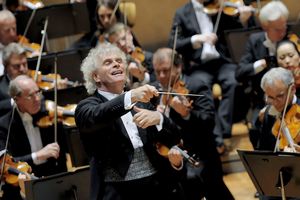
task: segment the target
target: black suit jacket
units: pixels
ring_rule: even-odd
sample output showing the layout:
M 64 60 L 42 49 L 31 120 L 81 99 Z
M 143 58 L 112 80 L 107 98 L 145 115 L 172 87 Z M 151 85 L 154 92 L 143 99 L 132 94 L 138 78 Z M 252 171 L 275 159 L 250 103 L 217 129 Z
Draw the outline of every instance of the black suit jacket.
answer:
M 134 149 L 121 119 L 121 116 L 131 111 L 124 109 L 124 99 L 125 93 L 109 101 L 104 97 L 96 92 L 94 95 L 83 100 L 79 103 L 76 109 L 75 114 L 76 123 L 79 129 L 84 146 L 88 154 L 92 157 L 91 161 L 92 183 L 92 199 L 98 199 L 102 196 L 101 192 L 103 181 L 103 167 L 107 166 L 108 164 L 118 172 L 120 176 L 125 177 L 127 171 L 133 157 Z M 144 149 L 154 167 L 160 170 L 162 166 L 167 166 L 159 164 L 165 161 L 162 157 L 158 155 L 154 145 L 156 141 L 170 141 L 175 144 L 179 142 L 180 136 L 176 126 L 171 123 L 167 118 L 164 118 L 163 128 L 159 133 L 155 126 L 144 129 L 138 128 L 139 134 L 142 140 Z M 171 165 L 167 163 L 169 167 Z
M 6 99 L 10 98 L 9 94 L 8 93 L 8 88 L 10 81 L 10 80 L 6 74 L 5 74 L 1 76 L 0 79 L 0 101 L 4 99 Z
M 8 153 L 17 161 L 23 161 L 28 163 L 32 168 L 32 172 L 38 177 L 51 175 L 62 172 L 66 171 L 66 163 L 65 154 L 66 152 L 64 139 L 63 130 L 61 125 L 58 126 L 58 142 L 60 146 L 60 156 L 58 160 L 50 159 L 44 164 L 38 165 L 34 165 L 31 155 L 31 149 L 30 145 L 23 123 L 19 114 L 17 110 L 15 110 L 13 119 L 11 129 L 8 146 Z M 12 117 L 12 110 L 5 115 L 0 118 L 0 148 L 1 150 L 5 148 L 5 142 L 6 142 L 9 123 Z M 40 132 L 43 146 L 54 142 L 54 126 L 44 128 L 40 128 Z M 44 114 L 44 110 L 33 117 L 33 121 L 34 121 Z
M 188 175 L 186 176 L 189 183 L 184 187 L 196 187 L 192 185 L 195 177 L 199 182 L 203 182 L 203 185 L 197 187 L 202 187 L 205 197 L 209 199 L 233 199 L 233 198 L 223 181 L 223 174 L 221 161 L 218 153 L 217 152 L 213 132 L 215 117 L 215 112 L 214 103 L 211 91 L 207 85 L 200 80 L 195 80 L 183 74 L 182 80 L 184 83 L 190 94 L 198 94 L 204 96 L 196 97 L 187 97 L 193 101 L 189 119 L 185 119 L 172 108 L 170 108 L 170 117 L 172 121 L 179 126 L 182 133 L 183 143 L 184 149 L 187 150 L 190 155 L 195 155 L 202 163 L 202 170 L 201 172 L 195 168 L 187 166 Z M 159 89 L 160 89 L 159 83 L 157 82 L 152 84 Z M 159 103 L 159 99 L 157 99 L 156 104 Z M 194 177 L 190 176 L 194 173 Z M 201 181 L 198 178 L 201 177 Z
M 176 50 L 181 54 L 182 54 L 185 59 L 185 67 L 192 67 L 193 63 L 198 65 L 202 63 L 201 58 L 202 48 L 196 49 L 192 48 L 191 38 L 193 35 L 201 33 L 196 16 L 195 11 L 191 2 L 189 2 L 182 7 L 177 10 L 174 17 L 170 36 L 169 45 L 172 48 L 175 34 L 176 26 L 178 26 L 178 33 Z M 216 44 L 216 48 L 221 55 L 221 57 L 229 61 L 228 56 L 229 58 L 229 53 L 227 49 L 224 34 L 224 30 L 236 29 L 237 28 L 243 28 L 242 24 L 238 20 L 238 18 L 232 17 L 222 14 L 217 33 L 218 39 Z M 217 16 L 212 16 L 212 21 L 214 25 Z

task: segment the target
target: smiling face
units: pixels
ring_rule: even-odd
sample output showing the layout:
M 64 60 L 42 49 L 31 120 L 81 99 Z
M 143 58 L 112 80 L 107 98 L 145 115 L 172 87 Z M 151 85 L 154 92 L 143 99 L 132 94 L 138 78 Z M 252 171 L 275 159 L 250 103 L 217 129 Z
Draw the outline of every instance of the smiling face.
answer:
M 113 53 L 109 53 L 101 57 L 104 59 L 99 59 L 98 62 L 98 69 L 94 72 L 93 77 L 93 78 L 98 85 L 98 89 L 109 92 L 117 94 L 120 94 L 123 90 L 126 81 L 125 64 L 126 61 L 122 59 L 122 56 L 111 54 Z

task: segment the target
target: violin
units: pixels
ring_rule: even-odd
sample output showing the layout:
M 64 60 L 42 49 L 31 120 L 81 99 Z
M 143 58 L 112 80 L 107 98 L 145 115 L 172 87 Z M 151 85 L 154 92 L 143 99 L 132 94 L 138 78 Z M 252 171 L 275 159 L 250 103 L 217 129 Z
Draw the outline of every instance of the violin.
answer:
M 63 124 L 67 126 L 72 127 L 76 126 L 74 115 L 77 104 L 69 104 L 65 106 L 57 106 L 57 113 L 58 121 L 62 122 Z M 48 127 L 53 125 L 54 124 L 55 116 L 54 118 L 55 108 L 55 104 L 53 101 L 47 100 L 45 101 L 46 107 L 47 112 L 48 110 L 48 115 L 43 117 L 37 121 L 37 125 L 40 127 Z
M 237 16 L 239 13 L 239 7 L 244 6 L 244 4 L 243 0 L 224 0 L 223 10 L 222 10 L 224 14 L 231 16 Z M 204 7 L 203 11 L 207 14 L 209 15 L 213 15 L 217 14 L 219 10 L 221 5 L 220 5 L 219 1 L 215 1 L 217 0 L 211 2 L 205 3 L 204 1 Z M 252 11 L 255 11 L 254 7 Z
M 20 162 L 22 161 L 17 162 L 13 161 L 13 157 L 7 154 L 6 155 L 6 156 L 2 156 L 0 160 L 1 165 L 1 167 L 4 161 L 5 163 L 3 173 L 1 172 L 6 183 L 10 184 L 14 186 L 18 186 L 18 175 L 20 174 L 24 174 L 28 176 L 32 179 L 38 179 L 38 178 L 30 174 L 31 170 L 31 166 L 26 162 Z M 5 161 L 4 158 L 5 157 Z
M 293 104 L 289 110 L 286 114 L 283 120 L 284 120 L 283 126 L 282 129 L 284 131 L 288 131 L 290 135 L 292 140 L 296 143 L 299 143 L 300 141 L 300 106 L 297 104 Z M 289 145 L 288 137 L 287 139 L 285 136 L 287 134 L 282 134 L 282 132 L 280 132 L 281 135 L 279 147 L 280 149 L 284 149 L 285 147 Z M 272 128 L 272 131 L 273 135 L 277 137 L 279 132 L 281 121 L 283 119 L 277 119 L 274 124 Z
M 179 81 L 176 81 L 172 88 L 171 92 L 174 93 L 183 94 L 181 95 L 189 94 L 189 90 L 185 87 L 185 83 L 181 80 L 177 80 Z M 170 95 L 166 94 L 162 96 L 162 101 L 163 105 L 167 105 L 171 102 L 173 97 Z M 182 96 L 179 95 L 179 96 L 183 102 L 185 106 L 191 109 L 193 101 L 186 98 L 183 99 Z
M 195 167 L 199 167 L 200 166 L 200 162 L 196 160 L 187 153 L 181 149 L 178 145 L 176 145 L 171 148 L 174 148 L 179 151 L 182 156 L 191 164 Z M 159 154 L 164 157 L 166 158 L 168 157 L 168 153 L 170 150 L 168 147 L 160 143 L 156 143 L 156 148 Z
M 34 43 L 30 43 L 29 39 L 22 35 L 19 35 L 18 38 L 18 43 L 26 50 L 26 54 L 27 58 L 35 57 L 36 56 L 41 52 L 41 48 L 40 44 Z
M 37 85 L 38 85 L 40 89 L 45 90 L 49 90 L 54 88 L 55 78 L 55 74 L 51 74 L 51 73 L 46 75 L 42 75 L 42 74 L 39 70 L 38 72 Z M 66 83 L 66 85 L 74 87 L 79 85 L 78 82 L 68 81 L 64 84 L 62 83 L 61 82 L 62 79 L 60 75 L 58 74 L 57 73 L 57 78 L 59 85 L 58 83 L 58 88 L 61 89 L 66 87 L 65 85 Z M 28 75 L 33 78 L 34 78 L 36 71 L 34 70 L 28 70 Z
M 298 52 L 300 52 L 300 41 L 299 37 L 295 34 L 289 34 L 288 36 L 289 40 L 295 44 L 297 48 Z

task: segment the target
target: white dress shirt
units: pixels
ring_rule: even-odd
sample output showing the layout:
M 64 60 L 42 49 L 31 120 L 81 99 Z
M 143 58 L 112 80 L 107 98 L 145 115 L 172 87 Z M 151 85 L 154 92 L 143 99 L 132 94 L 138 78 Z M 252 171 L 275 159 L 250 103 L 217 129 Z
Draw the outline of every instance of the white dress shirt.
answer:
M 141 139 L 139 135 L 138 129 L 136 125 L 133 121 L 133 117 L 131 112 L 129 112 L 120 117 L 124 125 L 132 144 L 135 149 L 143 146 L 142 140 Z M 128 110 L 132 108 L 135 104 L 132 104 L 131 101 L 131 91 L 125 93 L 124 102 L 124 106 L 126 110 Z M 99 90 L 98 91 L 99 93 L 109 100 L 110 100 L 118 96 L 120 95 L 118 94 L 114 94 L 112 93 Z M 162 129 L 163 117 L 161 116 L 160 124 L 156 126 L 159 132 Z

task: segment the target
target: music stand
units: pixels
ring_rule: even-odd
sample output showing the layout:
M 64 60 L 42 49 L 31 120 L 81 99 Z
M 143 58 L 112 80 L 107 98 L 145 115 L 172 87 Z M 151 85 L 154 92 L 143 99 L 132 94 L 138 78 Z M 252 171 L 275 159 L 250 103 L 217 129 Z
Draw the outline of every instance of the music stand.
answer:
M 80 72 L 80 67 L 83 60 L 87 55 L 90 49 L 88 48 L 82 48 L 80 49 L 76 49 L 58 52 L 56 53 L 52 53 L 45 55 L 42 56 L 41 61 L 40 70 L 42 74 L 46 74 L 53 73 L 54 71 L 54 67 L 55 57 L 57 57 L 57 73 L 61 75 L 62 79 L 63 78 L 67 77 L 70 81 L 78 81 L 79 83 L 83 83 L 83 75 L 81 71 Z M 37 63 L 37 57 L 33 57 L 35 58 L 29 58 L 28 61 L 28 67 L 33 70 L 35 70 Z
M 87 166 L 76 170 L 76 171 L 72 172 L 68 172 L 55 175 L 43 178 L 40 178 L 36 180 L 25 181 L 25 191 L 27 200 L 74 200 L 84 200 L 89 199 L 90 183 L 90 178 L 89 167 Z
M 267 151 L 249 151 L 237 150 L 238 153 L 253 183 L 259 193 L 266 196 L 275 197 L 282 197 L 282 192 L 280 188 L 281 183 L 280 178 L 280 172 L 282 172 L 283 183 L 285 196 L 294 198 L 296 197 L 300 197 L 300 154 L 281 152 L 277 152 L 275 153 Z
M 50 39 L 68 36 L 84 33 L 90 32 L 89 16 L 87 8 L 86 3 L 67 3 L 65 4 L 58 4 L 44 7 L 36 10 L 35 15 L 29 27 L 28 32 L 26 36 L 32 42 L 40 43 L 41 39 L 41 31 L 43 28 L 45 20 L 48 16 L 48 22 L 47 35 L 48 39 Z M 19 34 L 23 34 L 26 26 L 31 15 L 32 9 L 27 11 L 20 11 L 16 12 L 17 25 Z

